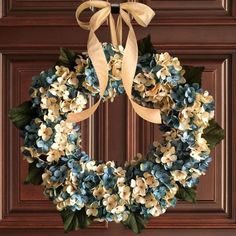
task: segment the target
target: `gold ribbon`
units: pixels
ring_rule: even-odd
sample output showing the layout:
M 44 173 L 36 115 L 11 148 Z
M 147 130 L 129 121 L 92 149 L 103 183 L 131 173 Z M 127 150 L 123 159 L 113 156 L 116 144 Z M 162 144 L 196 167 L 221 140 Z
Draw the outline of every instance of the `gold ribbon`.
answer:
M 122 19 L 129 28 L 128 35 L 124 52 L 121 71 L 121 76 L 124 88 L 135 112 L 144 119 L 153 123 L 161 123 L 160 109 L 152 109 L 141 106 L 132 100 L 132 87 L 133 79 L 135 75 L 138 58 L 138 53 L 137 40 L 131 22 L 129 14 L 134 18 L 139 25 L 146 27 L 149 23 L 155 14 L 153 10 L 146 5 L 135 2 L 120 3 L 120 13 L 116 27 L 115 24 L 114 19 L 111 13 L 111 6 L 109 2 L 103 1 L 88 1 L 81 4 L 76 11 L 76 18 L 79 26 L 86 30 L 90 30 L 87 46 L 88 54 L 96 72 L 100 88 L 100 99 L 91 107 L 81 112 L 68 114 L 67 121 L 72 122 L 78 122 L 86 119 L 94 113 L 101 101 L 108 83 L 108 65 L 103 50 L 102 45 L 99 41 L 95 33 L 95 32 L 108 18 L 110 27 L 112 43 L 116 45 L 122 44 Z M 86 9 L 91 8 L 92 7 L 101 9 L 95 13 L 91 18 L 89 22 L 83 22 L 79 20 L 80 14 Z

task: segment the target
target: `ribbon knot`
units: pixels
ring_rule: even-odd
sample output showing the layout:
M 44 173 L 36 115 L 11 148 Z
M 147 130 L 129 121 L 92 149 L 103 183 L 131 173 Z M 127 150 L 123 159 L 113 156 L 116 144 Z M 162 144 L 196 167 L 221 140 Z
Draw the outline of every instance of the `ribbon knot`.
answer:
M 86 30 L 90 30 L 87 46 L 88 54 L 96 72 L 99 83 L 100 91 L 100 99 L 91 107 L 81 112 L 68 114 L 67 121 L 72 122 L 78 122 L 86 119 L 92 115 L 100 104 L 108 83 L 108 72 L 109 70 L 105 55 L 103 51 L 102 45 L 99 41 L 95 33 L 95 32 L 108 18 L 110 29 L 112 44 L 116 46 L 122 44 L 122 19 L 129 29 L 127 40 L 122 61 L 121 77 L 125 91 L 130 101 L 135 112 L 144 119 L 153 123 L 161 123 L 160 109 L 152 109 L 141 106 L 132 100 L 132 87 L 133 79 L 135 75 L 138 58 L 138 50 L 137 41 L 134 30 L 131 23 L 130 15 L 134 18 L 137 23 L 146 28 L 155 14 L 153 10 L 144 4 L 135 2 L 120 3 L 120 13 L 117 20 L 117 25 L 115 26 L 114 18 L 111 13 L 111 3 L 104 1 L 86 1 L 79 6 L 76 11 L 76 18 L 80 27 Z M 79 20 L 80 14 L 86 9 L 91 8 L 92 7 L 100 9 L 91 17 L 89 22 L 83 22 Z

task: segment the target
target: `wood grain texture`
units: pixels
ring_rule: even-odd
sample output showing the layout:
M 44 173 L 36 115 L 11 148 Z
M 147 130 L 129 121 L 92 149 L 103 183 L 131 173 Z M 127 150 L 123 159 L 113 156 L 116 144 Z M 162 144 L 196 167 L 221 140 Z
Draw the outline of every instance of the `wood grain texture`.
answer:
M 236 232 L 236 163 L 235 159 L 236 153 L 235 137 L 236 121 L 236 1 L 232 0 L 142 0 L 153 8 L 157 13 L 149 28 L 142 28 L 133 23 L 138 39 L 151 33 L 153 41 L 159 52 L 168 51 L 173 55 L 178 56 L 184 64 L 205 66 L 203 86 L 214 95 L 216 102 L 216 120 L 226 129 L 226 139 L 212 152 L 213 160 L 206 176 L 202 177 L 198 189 L 198 200 L 196 204 L 179 202 L 176 208 L 169 209 L 166 214 L 158 218 L 151 220 L 143 234 L 147 236 L 171 236 L 176 235 L 187 236 L 222 236 L 226 234 L 230 236 L 235 236 Z M 52 65 L 61 46 L 80 51 L 86 50 L 86 41 L 89 34 L 78 27 L 74 18 L 74 10 L 81 1 L 29 0 L 2 0 L 2 16 L 0 23 L 0 117 L 0 235 L 13 236 L 19 235 L 32 236 L 60 236 L 64 235 L 60 218 L 53 205 L 45 199 L 42 193 L 42 188 L 22 184 L 27 172 L 27 164 L 22 159 L 20 152 L 21 141 L 18 132 L 8 120 L 7 115 L 9 108 L 20 103 L 28 97 L 27 90 L 31 76 Z M 162 138 L 158 127 L 143 121 L 134 114 L 126 97 L 122 96 L 116 99 L 114 103 L 105 103 L 101 105 L 95 115 L 81 125 L 84 149 L 96 159 L 109 160 L 115 160 L 119 163 L 123 163 L 138 152 L 146 152 L 150 143 L 154 140 Z M 122 234 L 126 236 L 133 234 L 121 225 L 95 223 L 89 229 L 72 233 L 69 235 L 88 235 L 97 234 L 118 236 Z M 98 32 L 99 40 L 104 41 L 110 41 L 107 27 L 105 24 Z M 88 20 L 92 13 L 87 12 L 83 16 L 83 20 Z
M 197 18 L 205 16 L 206 17 L 217 16 L 221 17 L 226 16 L 232 16 L 232 13 L 233 1 L 229 0 L 204 0 L 200 1 L 192 0 L 187 1 L 183 0 L 178 1 L 174 0 L 164 0 L 166 1 L 158 0 L 144 0 L 143 2 L 151 7 L 156 10 L 161 17 L 177 17 L 175 16 L 184 17 L 190 17 L 195 16 L 193 17 Z

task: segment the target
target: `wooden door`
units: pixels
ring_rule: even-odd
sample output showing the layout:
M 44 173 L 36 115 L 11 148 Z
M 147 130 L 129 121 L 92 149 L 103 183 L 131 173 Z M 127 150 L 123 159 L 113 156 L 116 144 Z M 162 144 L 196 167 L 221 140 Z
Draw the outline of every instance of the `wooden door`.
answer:
M 198 189 L 198 200 L 196 204 L 191 204 L 184 202 L 179 202 L 176 208 L 168 210 L 166 214 L 151 221 L 142 235 L 151 236 L 157 235 L 164 236 L 197 236 L 211 236 L 236 235 L 236 152 L 235 148 L 236 112 L 236 1 L 232 0 L 143 0 L 156 11 L 156 15 L 149 28 L 134 27 L 139 39 L 151 32 L 153 41 L 159 52 L 168 51 L 172 54 L 178 56 L 185 64 L 205 66 L 203 86 L 214 95 L 216 102 L 216 119 L 226 131 L 225 140 L 212 152 L 213 160 L 206 176 L 202 177 Z M 57 57 L 60 46 L 80 51 L 86 49 L 86 41 L 88 34 L 77 26 L 74 16 L 74 12 L 77 6 L 82 1 L 66 0 L 1 0 L 0 41 L 1 78 L 0 82 L 1 92 L 0 115 L 1 119 L 0 178 L 0 235 L 7 236 L 16 236 L 20 235 L 31 236 L 60 236 L 64 235 L 61 219 L 51 203 L 45 199 L 39 186 L 22 185 L 27 172 L 27 164 L 22 159 L 20 152 L 21 141 L 18 132 L 7 118 L 7 112 L 9 108 L 23 102 L 28 96 L 28 86 L 32 76 L 52 65 Z M 82 125 L 84 148 L 95 158 L 106 160 L 116 160 L 121 163 L 130 158 L 137 152 L 145 152 L 151 142 L 159 137 L 158 127 L 143 121 L 134 114 L 126 97 L 122 96 L 116 99 L 114 103 L 106 103 L 100 106 L 99 111 Z M 132 232 L 117 224 L 96 223 L 86 230 L 70 233 L 70 235 L 104 235 L 123 236 L 133 235 Z M 103 26 L 98 34 L 102 42 L 108 40 L 107 27 Z M 83 15 L 84 20 L 88 20 L 90 13 Z

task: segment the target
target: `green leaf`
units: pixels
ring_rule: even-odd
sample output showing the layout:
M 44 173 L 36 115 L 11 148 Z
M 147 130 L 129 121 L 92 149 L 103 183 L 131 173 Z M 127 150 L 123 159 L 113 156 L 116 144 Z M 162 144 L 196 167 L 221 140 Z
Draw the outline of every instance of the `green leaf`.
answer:
M 24 182 L 24 184 L 29 184 L 40 185 L 42 182 L 42 174 L 44 173 L 44 169 L 42 168 L 37 168 L 36 165 L 37 161 L 33 161 L 35 162 L 29 164 L 28 172 L 28 176 L 26 178 Z
M 83 208 L 79 211 L 73 211 L 69 209 L 66 209 L 61 212 L 61 216 L 64 224 L 64 229 L 66 233 L 70 231 L 76 230 L 79 228 L 83 229 L 89 226 L 91 222 L 89 217 L 86 214 L 86 212 L 84 208 Z
M 196 193 L 197 193 L 195 188 L 193 187 L 194 188 L 182 187 L 180 184 L 176 195 L 176 196 L 178 199 L 186 201 L 193 203 L 197 202 L 196 201 Z
M 21 104 L 17 107 L 10 109 L 9 113 L 8 114 L 9 117 L 15 126 L 19 129 L 23 129 L 26 125 L 30 123 L 31 120 L 37 116 L 37 113 L 35 108 L 32 108 L 32 103 L 31 101 L 27 101 Z
M 200 87 L 201 86 L 201 82 L 202 72 L 204 71 L 204 67 L 196 67 L 184 65 L 183 68 L 185 71 L 184 78 L 185 78 L 187 83 L 191 85 L 191 84 L 196 83 L 198 83 Z
M 72 231 L 78 229 L 78 220 L 76 216 L 76 212 L 74 212 L 69 209 L 66 209 L 61 212 L 61 216 L 64 224 L 64 230 L 66 233 L 70 231 Z
M 59 58 L 56 64 L 59 65 L 61 65 L 69 68 L 70 69 L 74 69 L 74 68 L 76 64 L 75 62 L 77 55 L 76 53 L 68 49 L 64 48 L 60 48 L 60 53 Z
M 214 148 L 214 147 L 224 139 L 224 131 L 215 120 L 211 120 L 209 123 L 210 125 L 204 130 L 204 134 L 201 136 L 205 139 L 206 139 L 210 149 Z
M 145 224 L 147 223 L 147 220 L 142 217 L 142 216 L 137 213 L 130 213 L 127 220 L 122 222 L 122 223 L 130 229 L 135 233 L 137 234 L 141 233 L 141 230 L 145 228 Z
M 138 55 L 141 56 L 147 53 L 156 53 L 156 51 L 151 42 L 151 37 L 149 34 L 148 36 L 140 40 L 138 40 Z
M 90 224 L 91 223 L 91 219 L 87 216 L 85 209 L 86 208 L 82 208 L 81 210 L 77 212 L 77 215 L 79 228 L 84 229 L 82 228 L 87 228 Z

